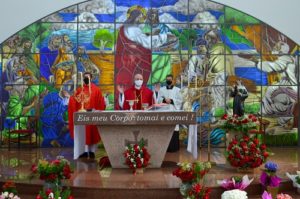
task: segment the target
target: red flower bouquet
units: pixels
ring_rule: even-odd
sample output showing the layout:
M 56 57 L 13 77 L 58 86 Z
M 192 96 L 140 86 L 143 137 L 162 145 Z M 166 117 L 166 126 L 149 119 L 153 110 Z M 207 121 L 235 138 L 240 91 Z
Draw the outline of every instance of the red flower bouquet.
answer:
M 199 183 L 194 183 L 188 191 L 187 190 L 186 196 L 183 197 L 188 198 L 193 199 L 191 198 L 198 199 L 209 199 L 210 194 L 211 190 L 211 189 L 204 186 Z
M 243 116 L 240 117 L 236 115 L 230 116 L 226 114 L 221 118 L 222 120 L 222 128 L 228 131 L 235 131 L 240 132 L 247 133 L 252 129 L 256 129 L 259 125 L 258 120 L 255 116 L 251 114 Z
M 52 161 L 43 160 L 39 160 L 39 162 L 37 166 L 36 165 L 32 165 L 31 169 L 34 174 L 38 173 L 40 179 L 50 183 L 60 183 L 61 180 L 66 179 L 70 179 L 72 171 L 69 161 L 62 157 L 56 157 L 58 158 Z
M 200 182 L 211 167 L 210 163 L 196 162 L 192 163 L 188 163 L 184 162 L 186 163 L 178 163 L 178 167 L 174 172 L 173 170 L 173 175 L 174 175 L 181 179 L 182 183 L 180 186 L 180 192 L 183 197 L 188 199 L 192 198 L 199 199 L 209 199 L 210 192 L 210 188 L 208 188 L 201 184 Z
M 178 176 L 176 177 L 180 178 L 183 183 L 188 182 L 199 182 L 209 170 L 211 167 L 210 163 L 203 162 L 199 162 L 189 163 L 186 162 L 182 163 L 177 163 L 178 167 L 174 172 L 173 170 L 173 175 Z
M 36 199 L 73 199 L 75 198 L 71 195 L 71 191 L 69 188 L 64 190 L 57 189 L 55 190 L 49 189 L 41 191 L 39 193 L 36 197 Z
M 125 158 L 125 162 L 129 167 L 129 168 L 133 169 L 133 172 L 136 173 L 136 169 L 140 168 L 144 168 L 148 166 L 149 164 L 150 157 L 151 157 L 146 148 L 145 149 L 144 141 L 142 138 L 139 144 L 130 145 L 132 144 L 127 145 L 125 152 L 123 153 Z
M 258 167 L 265 162 L 269 154 L 266 150 L 266 146 L 265 144 L 261 144 L 259 140 L 256 138 L 252 138 L 246 135 L 244 135 L 240 138 L 234 138 L 229 144 L 227 148 L 226 153 L 227 159 L 229 162 L 233 167 L 244 168 L 254 168 Z

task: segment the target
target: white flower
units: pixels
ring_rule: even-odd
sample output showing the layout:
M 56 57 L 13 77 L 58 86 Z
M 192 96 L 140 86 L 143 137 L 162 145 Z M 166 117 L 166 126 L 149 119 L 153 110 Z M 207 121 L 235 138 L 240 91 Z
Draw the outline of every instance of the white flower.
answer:
M 221 199 L 248 199 L 247 194 L 245 191 L 237 190 L 239 189 L 233 189 L 235 190 L 226 191 L 222 194 Z
M 52 192 L 48 195 L 48 199 L 54 199 L 54 194 Z
M 13 192 L 12 194 L 11 192 L 9 195 L 9 199 L 10 197 L 12 199 L 14 196 Z
M 141 158 L 141 162 L 143 165 L 144 158 Z
M 138 157 L 141 158 L 141 156 L 142 155 L 138 154 Z
M 132 162 L 134 162 L 134 159 L 132 158 L 129 160 Z
M 125 149 L 128 150 L 128 147 L 126 145 Z
M 58 199 L 63 199 L 60 197 L 58 197 Z
M 5 197 L 8 197 L 9 193 L 7 192 L 5 192 L 1 194 Z
M 20 196 L 19 198 L 16 194 L 13 198 L 14 199 L 20 199 Z

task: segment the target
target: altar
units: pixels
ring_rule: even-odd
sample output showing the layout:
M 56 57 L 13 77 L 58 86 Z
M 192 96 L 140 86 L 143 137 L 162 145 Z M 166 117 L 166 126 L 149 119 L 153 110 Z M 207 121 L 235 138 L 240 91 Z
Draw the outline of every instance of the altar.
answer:
M 74 113 L 74 159 L 78 158 L 80 154 L 84 152 L 85 142 L 85 125 L 97 125 L 102 140 L 110 161 L 113 168 L 128 168 L 124 163 L 123 151 L 125 151 L 125 147 L 129 144 L 133 144 L 137 143 L 143 138 L 145 142 L 145 146 L 148 150 L 151 156 L 149 168 L 160 168 L 172 136 L 176 124 L 184 124 L 188 125 L 192 124 L 196 124 L 196 116 L 195 112 L 177 111 L 100 111 L 93 112 L 78 112 Z

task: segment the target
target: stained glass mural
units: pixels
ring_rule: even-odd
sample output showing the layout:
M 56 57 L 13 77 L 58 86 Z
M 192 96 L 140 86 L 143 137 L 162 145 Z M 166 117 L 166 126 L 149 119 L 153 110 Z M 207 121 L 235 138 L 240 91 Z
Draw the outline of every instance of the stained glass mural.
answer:
M 247 94 L 244 104 L 245 114 L 254 114 L 267 122 L 266 131 L 272 144 L 278 144 L 278 137 L 271 136 L 284 134 L 291 140 L 287 145 L 297 143 L 298 127 L 297 119 L 298 115 L 299 57 L 299 45 L 278 31 L 252 16 L 226 6 L 206 0 L 167 0 L 163 1 L 149 0 L 144 1 L 136 0 L 93 0 L 70 6 L 49 15 L 26 27 L 13 35 L 1 44 L 1 125 L 1 139 L 5 144 L 8 128 L 26 128 L 22 125 L 33 118 L 38 117 L 38 139 L 43 147 L 54 146 L 72 146 L 73 142 L 69 135 L 67 110 L 68 106 L 67 97 L 82 85 L 82 73 L 91 72 L 93 76 L 92 81 L 101 89 L 106 102 L 106 110 L 119 109 L 117 101 L 120 87 L 129 88 L 132 84 L 134 74 L 142 73 L 145 83 L 149 88 L 154 89 L 164 85 L 166 74 L 173 74 L 175 85 L 181 88 L 184 99 L 183 109 L 196 111 L 199 125 L 199 138 L 202 144 L 207 144 L 208 126 L 212 129 L 211 138 L 214 145 L 223 147 L 225 133 L 220 127 L 220 119 L 224 113 L 232 114 L 233 106 L 232 89 L 240 80 Z M 16 123 L 15 118 L 20 118 L 22 122 Z

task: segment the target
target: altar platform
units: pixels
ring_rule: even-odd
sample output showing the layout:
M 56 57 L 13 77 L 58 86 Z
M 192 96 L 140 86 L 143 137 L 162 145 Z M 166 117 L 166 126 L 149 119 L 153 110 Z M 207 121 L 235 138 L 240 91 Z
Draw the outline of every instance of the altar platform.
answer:
M 16 182 L 19 195 L 22 199 L 34 199 L 36 195 L 43 186 L 43 182 L 37 179 L 30 180 L 28 177 L 30 173 L 31 164 L 36 164 L 38 160 L 43 158 L 50 159 L 55 159 L 57 155 L 63 156 L 70 161 L 74 168 L 74 173 L 71 178 L 67 183 L 71 188 L 73 195 L 75 199 L 82 199 L 86 198 L 91 199 L 95 198 L 124 199 L 130 198 L 157 199 L 181 198 L 179 191 L 180 180 L 171 174 L 177 162 L 188 161 L 193 161 L 191 154 L 187 152 L 182 146 L 180 151 L 176 153 L 167 153 L 160 169 L 154 169 L 147 168 L 143 174 L 139 174 L 133 175 L 130 169 L 115 169 L 107 168 L 100 171 L 98 165 L 98 159 L 104 155 L 104 149 L 99 149 L 96 155 L 96 161 L 88 162 L 77 160 L 73 160 L 73 148 L 61 148 L 51 149 L 47 148 L 27 149 L 0 149 L 0 185 L 10 179 Z M 296 195 L 295 190 L 292 186 L 292 182 L 288 180 L 285 174 L 287 172 L 294 173 L 299 170 L 300 160 L 300 148 L 270 148 L 274 154 L 268 159 L 275 162 L 279 165 L 278 175 L 283 178 L 283 182 L 280 188 L 280 192 L 287 193 L 293 196 L 293 198 L 300 198 L 300 195 Z M 216 184 L 217 180 L 221 180 L 236 175 L 242 176 L 246 173 L 238 173 L 236 169 L 227 164 L 224 155 L 224 149 L 220 148 L 212 150 L 211 160 L 217 163 L 210 171 L 205 178 L 206 185 L 212 188 L 211 199 L 221 198 L 221 194 L 224 190 Z M 250 199 L 254 199 L 259 198 L 263 190 L 259 182 L 259 176 L 262 168 L 258 168 L 247 175 L 256 179 L 252 183 L 246 190 Z M 202 149 L 198 160 L 207 161 L 207 151 Z

